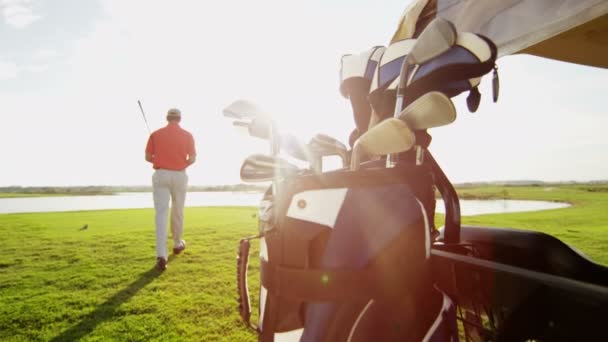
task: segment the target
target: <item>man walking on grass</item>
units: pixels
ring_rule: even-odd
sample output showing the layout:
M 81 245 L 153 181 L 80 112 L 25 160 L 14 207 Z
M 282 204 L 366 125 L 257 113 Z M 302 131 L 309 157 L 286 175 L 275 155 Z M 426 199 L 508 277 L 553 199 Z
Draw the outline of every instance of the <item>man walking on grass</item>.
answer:
M 185 248 L 187 243 L 182 239 L 183 229 L 183 213 L 187 188 L 188 176 L 184 170 L 196 161 L 196 154 L 194 140 L 191 134 L 180 127 L 181 113 L 178 109 L 173 108 L 168 111 L 166 118 L 168 122 L 167 126 L 153 132 L 148 139 L 145 156 L 146 161 L 152 163 L 155 170 L 152 178 L 155 213 L 157 268 L 165 271 L 167 262 L 167 227 L 169 202 L 171 198 L 171 229 L 173 241 L 173 254 L 180 254 Z

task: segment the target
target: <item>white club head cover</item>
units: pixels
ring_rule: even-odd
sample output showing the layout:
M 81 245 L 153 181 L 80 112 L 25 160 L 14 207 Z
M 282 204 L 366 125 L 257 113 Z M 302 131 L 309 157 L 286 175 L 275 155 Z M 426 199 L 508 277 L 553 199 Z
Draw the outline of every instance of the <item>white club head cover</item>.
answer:
M 413 131 L 409 128 L 405 122 L 396 118 L 388 118 L 373 127 L 363 134 L 356 142 L 352 150 L 351 163 L 351 170 L 358 170 L 361 159 L 365 156 L 383 155 L 403 152 L 409 150 L 415 143 L 415 136 Z
M 434 91 L 425 94 L 417 99 L 400 112 L 399 119 L 404 121 L 412 130 L 422 130 L 446 125 L 456 120 L 456 110 L 451 100 L 444 94 L 440 92 Z
M 455 44 L 457 37 L 456 29 L 452 23 L 441 18 L 437 18 L 430 22 L 418 37 L 417 41 L 412 50 L 408 56 L 408 61 L 412 64 L 421 64 L 440 55 L 449 49 Z

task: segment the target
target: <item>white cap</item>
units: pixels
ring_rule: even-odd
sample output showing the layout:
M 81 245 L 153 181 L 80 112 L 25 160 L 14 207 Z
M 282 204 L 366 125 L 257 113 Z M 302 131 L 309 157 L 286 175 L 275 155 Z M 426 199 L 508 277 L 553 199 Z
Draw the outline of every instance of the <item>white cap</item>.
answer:
M 181 111 L 179 109 L 175 108 L 172 108 L 168 110 L 167 115 L 169 117 L 181 117 Z

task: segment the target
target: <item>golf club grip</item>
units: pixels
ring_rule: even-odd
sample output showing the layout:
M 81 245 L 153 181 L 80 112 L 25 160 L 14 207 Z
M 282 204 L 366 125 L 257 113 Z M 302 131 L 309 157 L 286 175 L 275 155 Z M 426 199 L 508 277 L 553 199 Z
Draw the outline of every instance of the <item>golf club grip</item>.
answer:
M 145 123 L 147 129 L 150 134 L 151 134 L 151 131 L 144 112 L 143 107 L 140 100 L 137 101 L 140 108 L 143 119 Z
M 143 117 L 146 122 L 147 125 L 147 120 L 145 116 L 145 111 L 144 113 L 143 107 L 140 100 L 138 100 L 138 104 L 139 106 Z
M 249 255 L 250 243 L 248 239 L 241 239 L 239 245 L 237 260 L 237 277 L 238 301 L 239 305 L 238 309 L 241 317 L 247 326 L 251 326 L 250 320 L 251 314 L 250 298 L 247 283 L 247 272 Z

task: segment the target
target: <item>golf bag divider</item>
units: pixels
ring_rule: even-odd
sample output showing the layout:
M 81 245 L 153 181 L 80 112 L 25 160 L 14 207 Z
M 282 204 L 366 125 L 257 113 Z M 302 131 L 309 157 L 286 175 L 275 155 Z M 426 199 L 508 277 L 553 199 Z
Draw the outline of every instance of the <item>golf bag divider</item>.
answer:
M 451 321 L 453 306 L 444 304 L 450 300 L 433 287 L 430 264 L 430 223 L 434 213 L 435 197 L 431 170 L 424 165 L 399 165 L 393 168 L 363 169 L 356 171 L 335 171 L 322 174 L 299 175 L 285 178 L 278 187 L 279 191 L 274 197 L 276 227 L 262 235 L 260 247 L 260 318 L 257 330 L 261 341 L 274 341 L 276 334 L 302 329 L 301 341 L 362 341 L 374 338 L 385 341 L 421 340 L 435 330 L 446 336 L 452 336 Z M 390 324 L 397 324 L 399 329 L 390 328 Z

